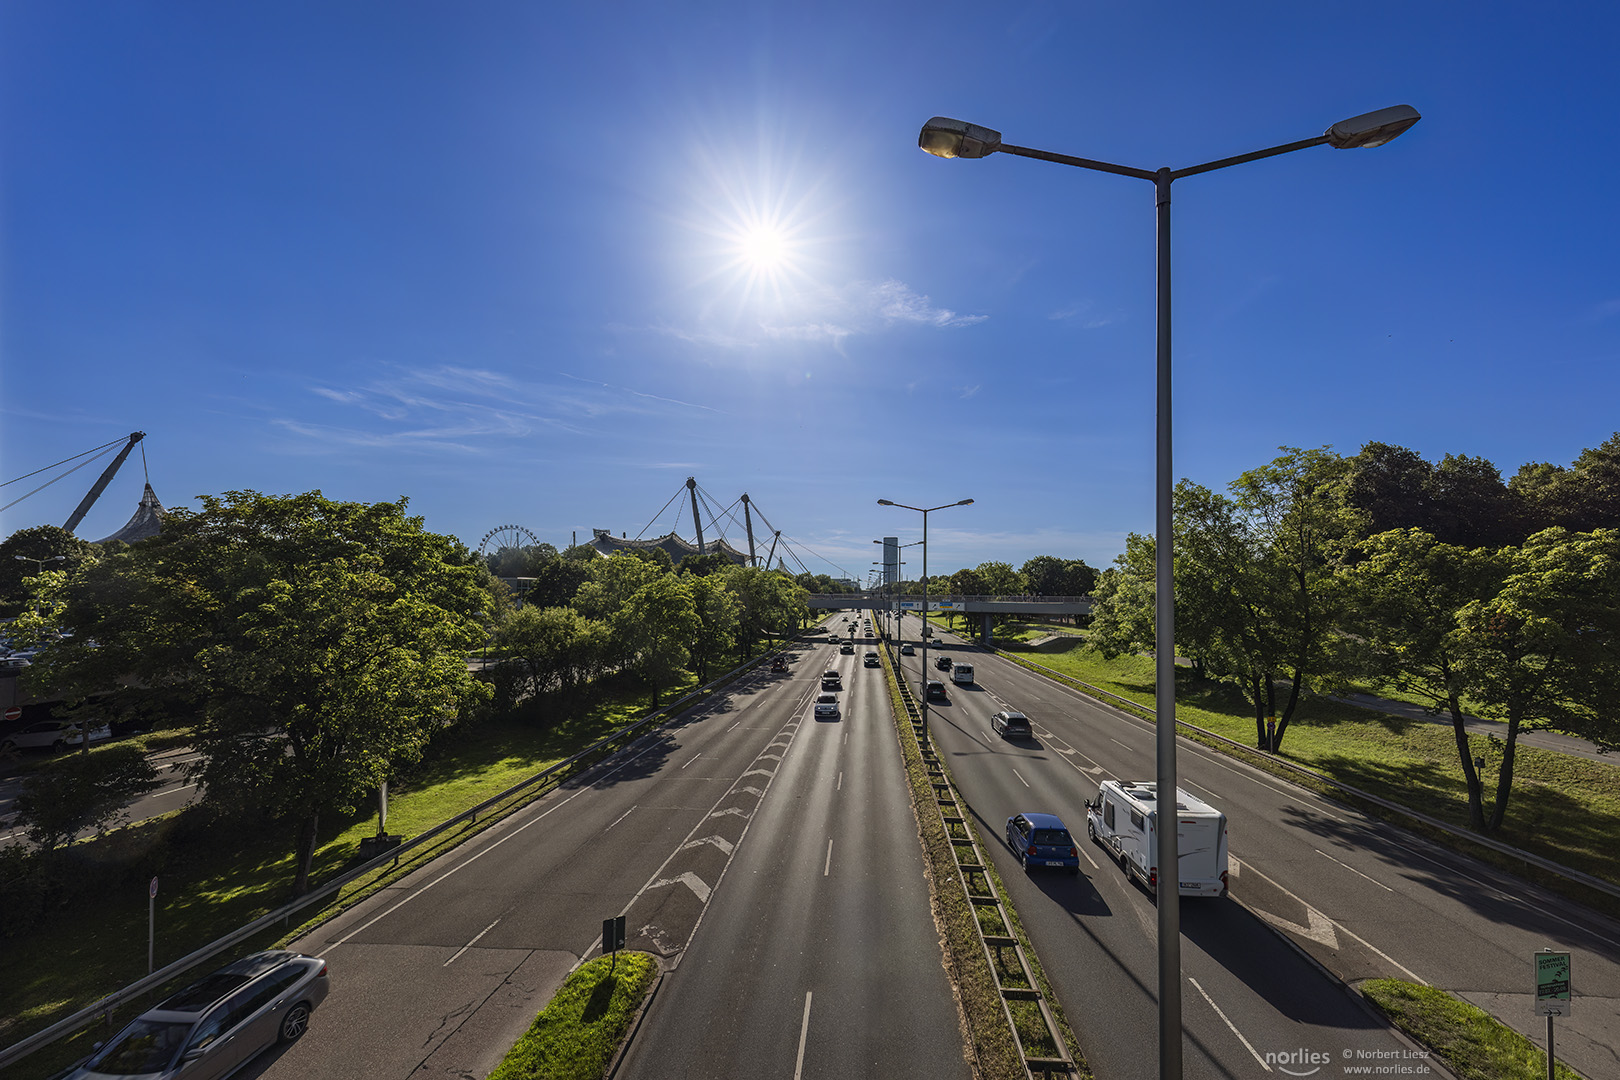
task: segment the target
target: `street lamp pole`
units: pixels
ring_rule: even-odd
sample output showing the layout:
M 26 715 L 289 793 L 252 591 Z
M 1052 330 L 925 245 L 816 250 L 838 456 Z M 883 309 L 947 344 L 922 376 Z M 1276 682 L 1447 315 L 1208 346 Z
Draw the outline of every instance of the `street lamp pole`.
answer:
M 36 563 L 37 573 L 43 573 L 43 567 L 46 562 L 61 562 L 66 561 L 67 557 L 62 555 L 39 558 L 19 554 L 12 557 L 19 561 L 31 561 Z
M 1342 149 L 1379 147 L 1402 134 L 1421 118 L 1409 105 L 1399 105 L 1340 121 L 1320 136 L 1178 170 L 1148 170 L 1006 144 L 998 131 L 950 118 L 934 117 L 922 127 L 917 145 L 926 152 L 941 157 L 981 158 L 999 152 L 1152 181 L 1156 200 L 1156 321 L 1157 325 L 1155 523 L 1155 675 L 1156 789 L 1159 805 L 1171 810 L 1160 814 L 1156 858 L 1159 883 L 1157 902 L 1159 953 L 1159 1075 L 1162 1080 L 1181 1080 L 1182 1066 L 1178 846 L 1173 821 L 1177 783 L 1175 715 L 1175 653 L 1172 542 L 1173 534 L 1170 207 L 1173 180 L 1320 145 Z
M 923 514 L 923 560 L 922 577 L 923 595 L 922 618 L 923 625 L 921 661 L 923 687 L 921 711 L 922 744 L 926 749 L 930 742 L 928 718 L 927 672 L 928 630 L 927 616 L 928 612 L 928 576 L 927 572 L 928 546 L 927 542 L 928 514 L 934 511 L 951 507 L 971 505 L 975 500 L 969 498 L 954 503 L 928 508 L 914 507 L 884 499 L 878 499 L 879 505 L 892 506 L 912 510 Z

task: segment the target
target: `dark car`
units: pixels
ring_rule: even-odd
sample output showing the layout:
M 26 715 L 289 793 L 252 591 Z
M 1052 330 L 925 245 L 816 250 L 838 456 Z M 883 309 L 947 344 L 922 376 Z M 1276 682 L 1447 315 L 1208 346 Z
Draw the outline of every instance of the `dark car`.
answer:
M 878 667 L 882 664 L 878 653 L 874 651 L 868 651 L 863 658 L 863 662 L 865 667 Z
M 840 646 L 840 654 L 853 654 L 855 651 L 853 640 L 845 642 Z
M 1041 813 L 1020 813 L 1008 819 L 1006 829 L 1007 844 L 1019 857 L 1026 872 L 1031 872 L 1038 867 L 1065 869 L 1074 875 L 1079 875 L 1079 854 L 1072 837 L 1060 819 L 1053 815 Z
M 1006 738 L 1032 738 L 1032 728 L 1029 719 L 1020 712 L 1009 710 L 993 714 L 991 718 L 992 729 Z
M 70 1080 L 116 1077 L 162 1080 L 173 1077 L 217 1078 L 233 1073 L 272 1044 L 293 1042 L 304 1034 L 313 1011 L 325 999 L 330 988 L 325 960 L 285 950 L 256 953 L 216 971 L 147 1010 L 102 1045 L 71 1074 Z
M 936 668 L 942 670 L 950 670 L 953 665 L 953 661 L 951 657 L 947 655 L 940 655 L 933 661 Z
M 935 701 L 948 701 L 945 686 L 943 682 L 930 680 L 926 683 L 925 694 L 928 700 Z
M 915 655 L 915 649 L 912 643 L 906 642 L 901 645 L 899 650 L 902 655 Z
M 821 675 L 821 685 L 823 689 L 835 690 L 841 688 L 841 677 L 839 671 L 835 669 L 828 669 Z
M 772 660 L 772 671 L 775 673 L 784 673 L 788 671 L 788 664 L 785 657 L 778 655 Z

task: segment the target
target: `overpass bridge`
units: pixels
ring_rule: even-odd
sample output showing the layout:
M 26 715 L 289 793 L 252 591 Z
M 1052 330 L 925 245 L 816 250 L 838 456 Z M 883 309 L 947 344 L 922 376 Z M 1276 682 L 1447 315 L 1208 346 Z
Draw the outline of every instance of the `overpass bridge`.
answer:
M 926 600 L 929 613 L 952 612 L 982 615 L 981 640 L 988 641 L 991 635 L 991 617 L 998 614 L 1040 617 L 1054 615 L 1089 615 L 1093 607 L 1089 596 L 979 596 L 929 594 Z M 924 601 L 922 594 L 896 594 L 881 590 L 854 593 L 810 594 L 807 605 L 812 609 L 836 609 L 853 608 L 884 612 L 923 613 Z

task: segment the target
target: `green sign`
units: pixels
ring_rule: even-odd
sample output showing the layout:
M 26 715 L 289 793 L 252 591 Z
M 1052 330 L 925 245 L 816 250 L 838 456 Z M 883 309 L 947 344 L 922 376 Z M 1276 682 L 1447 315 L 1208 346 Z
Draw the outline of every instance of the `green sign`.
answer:
M 1535 1016 L 1570 1016 L 1571 998 L 1570 953 L 1543 951 L 1534 955 L 1536 977 Z

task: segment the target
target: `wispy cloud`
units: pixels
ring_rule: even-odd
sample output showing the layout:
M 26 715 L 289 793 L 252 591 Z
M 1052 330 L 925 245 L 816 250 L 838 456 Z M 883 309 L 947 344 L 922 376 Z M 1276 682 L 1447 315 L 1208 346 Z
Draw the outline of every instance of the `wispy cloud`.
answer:
M 1098 312 L 1094 303 L 1089 300 L 1078 300 L 1065 305 L 1050 313 L 1047 318 L 1054 321 L 1075 321 L 1085 329 L 1097 329 L 1118 321 L 1116 315 Z
M 979 383 L 974 385 L 960 388 L 959 397 L 963 399 L 971 398 L 978 394 L 981 388 Z

